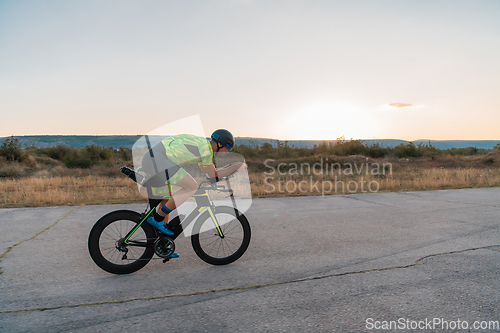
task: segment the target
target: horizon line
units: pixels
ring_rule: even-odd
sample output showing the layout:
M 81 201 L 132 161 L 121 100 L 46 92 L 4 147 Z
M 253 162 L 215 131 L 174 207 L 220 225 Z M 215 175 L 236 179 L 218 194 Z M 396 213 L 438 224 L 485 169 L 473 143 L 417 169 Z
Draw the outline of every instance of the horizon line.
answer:
M 143 136 L 146 134 L 100 134 L 96 135 L 90 134 L 28 134 L 26 135 L 16 135 L 0 136 L 0 138 L 17 137 L 45 136 L 55 136 L 78 137 L 76 136 L 85 137 L 101 137 L 124 136 Z M 363 141 L 372 140 L 397 140 L 410 142 L 419 141 L 500 141 L 500 139 L 426 139 L 428 138 L 409 140 L 410 139 L 392 138 L 345 138 L 346 141 L 357 140 Z M 338 138 L 332 139 L 283 139 L 268 137 L 259 137 L 239 136 L 235 138 L 250 139 L 273 140 L 286 142 L 284 141 L 337 141 Z

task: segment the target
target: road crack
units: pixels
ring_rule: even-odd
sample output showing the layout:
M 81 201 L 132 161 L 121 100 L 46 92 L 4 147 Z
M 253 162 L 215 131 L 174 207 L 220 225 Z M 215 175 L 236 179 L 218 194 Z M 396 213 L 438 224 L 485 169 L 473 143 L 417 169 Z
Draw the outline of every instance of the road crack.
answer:
M 326 279 L 329 278 L 368 273 L 400 269 L 405 269 L 418 266 L 422 262 L 427 259 L 435 257 L 462 253 L 484 249 L 499 252 L 497 249 L 500 245 L 487 246 L 439 253 L 425 256 L 417 260 L 412 264 L 371 269 L 316 276 L 280 282 L 241 287 L 226 288 L 201 291 L 197 291 L 192 293 L 178 294 L 174 294 L 152 297 L 139 298 L 117 301 L 96 302 L 70 305 L 64 305 L 60 306 L 18 310 L 0 311 L 0 314 L 20 313 L 29 312 L 76 308 L 103 305 L 108 305 L 123 304 L 138 301 L 149 301 L 202 295 L 226 292 L 258 289 L 268 287 L 279 286 L 303 282 Z
M 71 210 L 62 217 L 53 223 L 53 224 L 39 232 L 33 236 L 27 239 L 21 241 L 9 247 L 5 252 L 0 255 L 0 263 L 4 257 L 15 247 L 20 245 L 25 242 L 32 240 L 41 234 L 50 229 L 56 225 L 62 220 L 66 218 L 72 213 L 78 209 L 82 207 L 82 205 Z M 0 269 L 0 274 L 3 273 Z
M 347 199 L 350 199 L 363 202 L 370 203 L 376 205 L 384 206 L 389 207 L 393 207 L 391 208 L 397 207 L 397 206 L 386 204 L 385 204 L 378 202 L 362 199 L 357 195 L 345 195 L 341 196 Z
M 500 252 L 500 248 L 499 248 L 496 246 L 493 246 L 486 248 L 491 251 L 498 252 Z

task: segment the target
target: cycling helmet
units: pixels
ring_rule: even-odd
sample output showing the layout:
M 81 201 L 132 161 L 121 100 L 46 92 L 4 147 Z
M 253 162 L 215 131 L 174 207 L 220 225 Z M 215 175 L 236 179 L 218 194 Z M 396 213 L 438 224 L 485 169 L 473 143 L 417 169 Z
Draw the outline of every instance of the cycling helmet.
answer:
M 217 142 L 218 144 L 217 153 L 222 147 L 226 147 L 229 151 L 233 148 L 235 141 L 233 135 L 228 131 L 224 129 L 218 129 L 212 133 L 211 138 Z

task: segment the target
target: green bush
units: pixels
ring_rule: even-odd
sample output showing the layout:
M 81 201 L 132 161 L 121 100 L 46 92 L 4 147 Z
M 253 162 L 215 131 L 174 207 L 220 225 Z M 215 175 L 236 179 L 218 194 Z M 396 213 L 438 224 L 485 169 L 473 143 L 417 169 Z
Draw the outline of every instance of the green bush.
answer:
M 49 157 L 57 160 L 62 161 L 65 156 L 74 148 L 71 148 L 66 145 L 62 144 L 56 144 L 58 145 L 47 148 L 41 148 L 39 149 L 40 153 Z
M 66 167 L 71 168 L 82 168 L 84 169 L 92 167 L 96 163 L 92 159 L 84 150 L 76 149 L 72 149 L 63 157 L 62 161 Z
M 116 153 L 119 159 L 123 160 L 124 161 L 131 161 L 132 159 L 132 153 L 131 149 L 121 146 L 117 151 Z
M 347 140 L 343 137 L 337 139 L 337 142 L 333 144 L 329 143 L 331 148 L 329 152 L 339 156 L 356 155 L 365 155 L 368 149 L 366 145 L 360 140 Z
M 85 147 L 80 149 L 78 148 L 68 147 L 67 145 L 57 144 L 56 146 L 45 148 L 38 148 L 35 153 L 39 155 L 44 155 L 63 162 L 68 168 L 88 168 L 94 165 L 100 164 L 104 161 L 108 163 L 115 158 L 121 159 L 129 162 L 132 158 L 132 154 L 130 149 L 122 147 L 115 152 L 112 147 L 104 147 L 94 144 Z M 29 152 L 33 152 L 32 147 Z
M 259 151 L 258 147 L 253 147 L 242 144 L 243 145 L 239 145 L 235 146 L 232 152 L 238 153 L 248 158 L 249 157 L 254 157 L 258 155 L 259 155 Z
M 423 155 L 423 151 L 421 145 L 417 146 L 412 142 L 408 142 L 410 143 L 404 144 L 402 143 L 397 146 L 394 148 L 394 152 L 397 156 L 401 158 L 408 157 L 413 157 L 417 158 L 422 156 Z
M 103 160 L 104 161 L 111 159 L 113 156 L 113 148 L 111 147 L 107 147 L 107 148 L 94 144 L 91 145 L 84 148 L 83 149 L 88 157 L 93 161 L 96 162 Z
M 374 158 L 382 158 L 386 155 L 387 155 L 390 150 L 390 148 L 382 148 L 379 143 L 375 144 L 371 145 L 373 146 L 367 147 L 366 155 L 369 157 Z
M 452 156 L 456 155 L 467 156 L 471 156 L 476 155 L 479 153 L 479 149 L 475 147 L 468 147 L 466 148 L 452 148 L 447 150 Z
M 22 154 L 21 146 L 17 139 L 13 136 L 6 138 L 1 147 L 0 148 L 0 156 L 4 156 L 8 161 L 17 161 L 21 160 Z

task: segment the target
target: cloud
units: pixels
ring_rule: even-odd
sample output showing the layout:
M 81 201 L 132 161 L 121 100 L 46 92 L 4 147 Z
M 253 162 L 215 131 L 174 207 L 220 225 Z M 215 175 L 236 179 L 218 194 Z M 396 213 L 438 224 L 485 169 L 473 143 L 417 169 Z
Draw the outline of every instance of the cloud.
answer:
M 379 110 L 384 110 L 389 111 L 397 109 L 413 110 L 424 107 L 423 105 L 418 105 L 407 103 L 401 103 L 397 102 L 399 103 L 391 103 L 383 105 L 380 108 L 379 106 Z
M 413 104 L 401 103 L 391 103 L 387 105 L 389 106 L 399 108 L 414 107 L 414 105 Z

